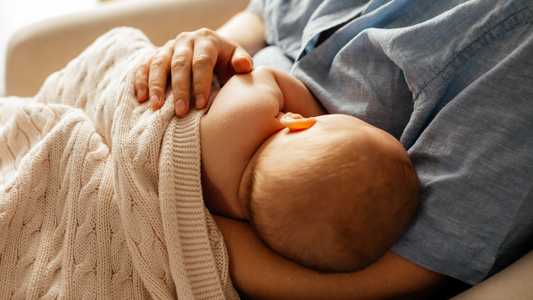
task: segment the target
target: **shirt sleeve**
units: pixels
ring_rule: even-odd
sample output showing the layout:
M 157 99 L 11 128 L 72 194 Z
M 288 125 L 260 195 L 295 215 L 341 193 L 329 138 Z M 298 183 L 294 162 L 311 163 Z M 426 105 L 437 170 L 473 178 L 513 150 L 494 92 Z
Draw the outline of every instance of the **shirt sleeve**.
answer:
M 451 52 L 450 59 L 436 75 L 421 86 L 419 100 L 415 105 L 411 120 L 418 120 L 419 125 L 406 128 L 404 143 L 410 145 L 409 155 L 419 175 L 422 187 L 420 206 L 413 224 L 392 249 L 397 254 L 425 268 L 457 278 L 470 284 L 476 284 L 507 266 L 532 249 L 533 227 L 533 140 L 531 136 L 533 129 L 533 40 L 531 18 L 531 8 L 517 10 L 492 27 L 479 27 L 486 29 L 457 52 Z
M 427 269 L 453 277 L 470 284 L 476 284 L 507 266 L 532 248 L 533 232 L 533 169 L 533 55 L 533 10 L 529 0 L 501 0 L 442 2 L 414 0 L 386 2 L 371 1 L 360 16 L 339 29 L 318 47 L 295 61 L 291 73 L 305 84 L 330 113 L 349 114 L 385 130 L 397 137 L 407 150 L 420 178 L 422 188 L 419 207 L 413 224 L 392 248 L 395 253 Z M 312 20 L 323 20 L 335 14 L 313 15 Z

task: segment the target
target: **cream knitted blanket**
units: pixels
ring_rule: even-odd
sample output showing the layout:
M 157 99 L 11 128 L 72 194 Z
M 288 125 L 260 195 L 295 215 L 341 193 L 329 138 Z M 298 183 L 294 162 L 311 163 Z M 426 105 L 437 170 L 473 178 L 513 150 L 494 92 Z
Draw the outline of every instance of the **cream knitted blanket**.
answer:
M 153 47 L 142 33 L 134 29 L 120 28 L 105 34 L 61 71 L 50 76 L 35 98 L 0 98 L 0 299 L 239 299 L 228 276 L 228 257 L 222 237 L 212 217 L 204 207 L 201 188 L 199 122 L 204 111 L 193 110 L 181 119 L 172 113 L 172 94 L 161 110 L 152 113 L 147 103 L 137 103 L 133 87 L 133 73 L 139 58 Z

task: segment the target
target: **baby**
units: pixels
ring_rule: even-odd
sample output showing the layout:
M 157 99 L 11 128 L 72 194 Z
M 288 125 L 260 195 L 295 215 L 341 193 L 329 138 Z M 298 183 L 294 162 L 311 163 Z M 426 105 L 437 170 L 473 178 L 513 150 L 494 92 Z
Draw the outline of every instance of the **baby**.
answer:
M 391 135 L 356 118 L 345 115 L 326 115 L 322 106 L 299 80 L 275 68 L 259 67 L 249 73 L 232 77 L 220 91 L 201 122 L 202 180 L 205 204 L 212 213 L 249 221 L 259 237 L 268 247 L 282 256 L 305 267 L 324 272 L 350 272 L 359 270 L 378 260 L 407 229 L 412 221 L 418 203 L 419 183 L 417 175 L 403 146 Z

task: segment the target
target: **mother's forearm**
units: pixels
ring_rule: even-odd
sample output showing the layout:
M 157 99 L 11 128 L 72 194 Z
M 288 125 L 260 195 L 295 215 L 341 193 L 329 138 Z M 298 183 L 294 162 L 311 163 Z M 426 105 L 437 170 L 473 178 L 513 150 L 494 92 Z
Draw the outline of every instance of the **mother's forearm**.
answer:
M 244 11 L 237 14 L 216 31 L 221 36 L 233 42 L 238 44 L 246 50 L 252 56 L 261 49 L 266 46 L 265 35 L 264 33 L 265 29 L 263 21 L 259 16 L 248 11 Z
M 393 253 L 389 252 L 379 261 L 363 270 L 355 273 L 339 274 L 323 274 L 306 269 L 279 256 L 265 247 L 257 237 L 248 223 L 229 219 L 222 217 L 214 216 L 226 242 L 230 259 L 230 274 L 234 285 L 243 298 L 260 299 L 389 299 L 425 299 L 450 282 L 450 278 L 444 275 L 429 271 L 412 263 Z

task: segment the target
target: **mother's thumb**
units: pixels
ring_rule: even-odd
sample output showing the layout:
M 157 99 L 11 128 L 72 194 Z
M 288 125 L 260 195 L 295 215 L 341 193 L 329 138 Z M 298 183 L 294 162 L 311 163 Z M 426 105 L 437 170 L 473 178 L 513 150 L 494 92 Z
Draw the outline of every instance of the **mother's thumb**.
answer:
M 241 49 L 237 48 L 234 53 L 231 60 L 231 64 L 235 73 L 238 74 L 246 73 L 250 72 L 253 68 L 253 61 L 251 56 L 243 49 Z

